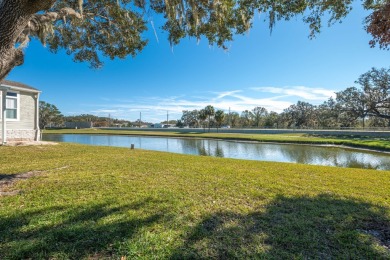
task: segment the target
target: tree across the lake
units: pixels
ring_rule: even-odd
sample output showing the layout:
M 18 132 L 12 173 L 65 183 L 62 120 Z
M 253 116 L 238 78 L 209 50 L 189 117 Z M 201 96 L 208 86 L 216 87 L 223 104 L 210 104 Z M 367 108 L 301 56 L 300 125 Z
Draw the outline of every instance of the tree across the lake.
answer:
M 361 75 L 357 81 L 358 87 L 353 86 L 336 93 L 336 99 L 330 97 L 328 100 L 317 106 L 306 102 L 300 101 L 284 109 L 282 113 L 270 112 L 260 104 L 251 110 L 244 110 L 240 114 L 236 112 L 226 113 L 222 116 L 218 110 L 215 115 L 207 117 L 207 111 L 214 107 L 210 105 L 200 111 L 196 110 L 191 111 L 187 110 L 183 111 L 181 121 L 185 126 L 194 127 L 206 126 L 219 127 L 223 126 L 249 128 L 257 127 L 268 128 L 338 128 L 361 127 L 386 127 L 390 126 L 390 68 L 373 69 Z

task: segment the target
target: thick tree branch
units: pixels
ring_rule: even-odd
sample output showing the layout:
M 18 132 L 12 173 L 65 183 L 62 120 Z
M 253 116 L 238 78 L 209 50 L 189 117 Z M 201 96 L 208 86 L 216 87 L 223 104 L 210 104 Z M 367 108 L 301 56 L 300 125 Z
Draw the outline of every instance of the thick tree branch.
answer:
M 4 1 L 0 2 L 0 82 L 4 79 L 14 67 L 23 64 L 24 58 L 23 51 L 15 47 L 16 44 L 36 12 L 49 9 L 55 2 L 55 0 L 20 0 L 18 1 Z
M 0 55 L 2 58 L 0 61 L 0 82 L 7 76 L 14 67 L 22 65 L 24 62 L 24 54 L 22 50 L 20 49 L 12 49 L 6 53 L 0 53 Z
M 30 36 L 36 36 L 40 37 L 42 42 L 46 41 L 41 37 L 46 37 L 45 29 L 51 26 L 55 21 L 60 20 L 64 20 L 68 17 L 73 17 L 81 20 L 82 16 L 72 8 L 63 8 L 57 12 L 49 12 L 42 14 L 34 14 L 31 19 L 27 24 L 25 28 L 21 33 L 17 39 L 17 43 L 21 43 L 21 47 L 25 47 L 30 40 Z

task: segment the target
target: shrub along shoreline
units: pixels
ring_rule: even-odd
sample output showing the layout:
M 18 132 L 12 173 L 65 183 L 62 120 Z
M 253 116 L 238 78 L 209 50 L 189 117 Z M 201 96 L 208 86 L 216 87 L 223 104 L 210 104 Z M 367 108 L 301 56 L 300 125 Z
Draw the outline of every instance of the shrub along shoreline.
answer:
M 390 152 L 390 137 L 372 137 L 356 135 L 341 136 L 321 135 L 312 135 L 299 133 L 295 134 L 248 134 L 226 133 L 186 133 L 171 131 L 173 132 L 145 131 L 110 130 L 102 129 L 62 129 L 58 130 L 44 130 L 43 133 L 52 134 L 89 134 L 112 135 L 133 135 L 185 138 L 206 138 L 239 141 L 266 142 L 273 143 L 298 144 L 327 145 L 342 146 L 361 149 L 365 149 L 373 151 L 386 152 Z

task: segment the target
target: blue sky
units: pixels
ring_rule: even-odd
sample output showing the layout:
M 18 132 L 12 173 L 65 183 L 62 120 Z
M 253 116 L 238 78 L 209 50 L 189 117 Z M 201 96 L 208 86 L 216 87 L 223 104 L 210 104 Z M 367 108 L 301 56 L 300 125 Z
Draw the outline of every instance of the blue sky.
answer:
M 244 36 L 236 36 L 234 41 L 229 44 L 229 51 L 210 46 L 206 40 L 185 39 L 178 45 L 171 48 L 166 35 L 157 28 L 158 41 L 151 30 L 144 36 L 150 39 L 148 46 L 135 58 L 129 57 L 124 60 L 105 60 L 105 66 L 99 70 L 90 69 L 86 63 L 74 63 L 71 57 L 61 52 L 54 55 L 39 43 L 34 41 L 27 47 L 24 65 L 13 70 L 8 79 L 25 83 L 42 90 L 41 100 L 55 104 L 64 115 L 92 114 L 130 120 L 137 120 L 141 111 L 143 121 L 158 122 L 166 119 L 167 110 L 171 119 L 180 119 L 182 110 L 200 109 L 210 104 L 219 109 L 241 112 L 246 109 L 252 109 L 256 106 L 262 106 L 271 111 L 281 112 L 285 108 L 299 100 L 319 104 L 326 100 L 336 92 L 352 86 L 359 76 L 373 67 L 389 67 L 390 52 L 369 47 L 370 36 L 363 30 L 363 21 L 367 13 L 357 4 L 354 9 L 343 22 L 323 29 L 316 39 L 310 40 L 308 26 L 298 19 L 287 22 L 278 22 L 271 35 L 263 15 L 256 16 L 252 30 Z

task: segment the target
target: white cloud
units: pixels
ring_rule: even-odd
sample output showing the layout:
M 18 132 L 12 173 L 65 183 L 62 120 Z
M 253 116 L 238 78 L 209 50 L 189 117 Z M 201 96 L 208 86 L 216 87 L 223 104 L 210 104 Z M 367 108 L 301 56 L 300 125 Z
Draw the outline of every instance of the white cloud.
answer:
M 302 86 L 289 86 L 285 87 L 259 87 L 253 88 L 251 89 L 259 92 L 277 94 L 281 94 L 289 96 L 293 96 L 301 98 L 307 100 L 320 101 L 324 101 L 331 97 L 335 97 L 335 91 L 330 90 L 322 88 L 313 88 Z
M 214 92 L 218 95 L 215 99 L 215 100 L 217 99 L 221 99 L 225 97 L 232 96 L 236 93 L 239 93 L 243 91 L 241 90 L 237 90 L 233 91 L 219 92 Z
M 286 108 L 299 100 L 320 101 L 324 101 L 335 94 L 333 91 L 321 88 L 310 88 L 302 86 L 295 86 L 293 87 L 263 87 L 253 88 L 246 90 L 238 90 L 218 92 L 210 92 L 195 96 L 186 96 L 182 95 L 176 96 L 158 97 L 154 96 L 150 97 L 135 97 L 131 99 L 125 99 L 106 100 L 105 104 L 89 104 L 84 107 L 91 107 L 90 111 L 84 111 L 81 113 L 88 113 L 103 116 L 111 115 L 111 117 L 125 119 L 134 121 L 138 119 L 141 111 L 143 120 L 151 122 L 158 122 L 166 120 L 168 110 L 169 119 L 180 119 L 183 110 L 188 110 L 201 109 L 208 105 L 212 105 L 217 109 L 221 109 L 227 112 L 229 110 L 240 113 L 245 110 L 250 110 L 257 106 L 265 107 L 269 111 L 281 112 Z M 78 114 L 73 111 L 72 114 Z

